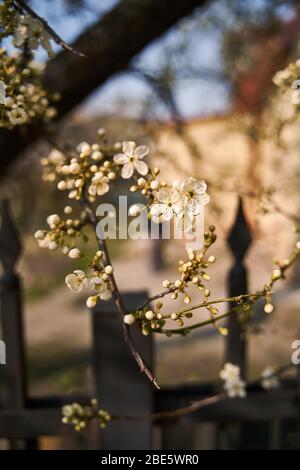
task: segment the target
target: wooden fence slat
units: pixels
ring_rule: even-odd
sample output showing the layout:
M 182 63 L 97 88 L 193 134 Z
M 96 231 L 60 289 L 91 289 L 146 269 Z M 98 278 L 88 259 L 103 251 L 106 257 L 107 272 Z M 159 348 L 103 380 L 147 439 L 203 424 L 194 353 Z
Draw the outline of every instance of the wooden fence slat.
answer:
M 0 208 L 1 219 L 0 238 L 0 259 L 4 271 L 0 281 L 0 300 L 1 318 L 3 339 L 6 346 L 6 365 L 0 367 L 4 378 L 4 406 L 8 409 L 18 409 L 25 407 L 26 397 L 26 381 L 24 340 L 22 310 L 21 288 L 19 276 L 15 273 L 15 266 L 22 250 L 17 231 L 12 218 L 9 204 L 7 200 L 2 200 Z M 23 448 L 23 443 L 10 441 L 11 448 Z
M 133 359 L 123 339 L 122 329 L 115 305 L 111 302 L 99 303 L 92 313 L 94 352 L 94 366 L 97 397 L 101 406 L 112 414 L 123 415 L 145 415 L 153 412 L 153 397 L 154 387 L 146 377 L 138 371 L 137 365 Z M 113 450 L 136 449 L 151 449 L 152 441 L 152 425 L 150 421 L 124 421 L 120 422 L 114 421 L 101 433 L 101 448 Z M 146 337 L 135 327 L 131 327 L 132 337 L 137 349 L 143 357 L 147 364 L 151 369 L 153 364 L 153 344 L 151 335 Z M 144 302 L 147 297 L 146 291 L 138 293 L 128 293 L 123 296 L 126 307 L 129 311 L 135 309 Z
M 223 401 L 198 410 L 198 411 L 170 421 L 162 421 L 155 425 L 168 427 L 172 423 L 175 427 L 181 420 L 185 423 L 211 422 L 222 424 L 237 422 L 249 423 L 266 422 L 272 419 L 297 419 L 299 411 L 299 404 L 295 396 L 295 380 L 289 379 L 282 382 L 281 388 L 268 393 L 254 390 L 250 392 L 245 399 L 235 400 L 228 398 Z M 47 400 L 41 400 L 38 408 L 29 408 L 21 410 L 6 410 L 0 411 L 0 438 L 27 438 L 41 436 L 61 435 L 67 433 L 75 433 L 74 427 L 61 424 L 61 404 L 77 401 L 76 397 L 66 397 L 54 406 L 47 406 Z M 178 408 L 201 398 L 207 397 L 206 387 L 202 385 L 190 387 L 172 388 L 154 392 L 154 412 L 160 412 Z M 110 423 L 107 428 L 103 431 L 102 438 L 106 436 L 110 439 L 109 434 L 114 428 L 115 424 L 122 424 L 127 426 L 127 422 Z M 136 412 L 127 408 L 125 414 Z M 142 422 L 150 427 L 150 420 Z M 79 400 L 82 404 L 87 403 L 87 399 L 83 401 Z M 131 432 L 136 433 L 136 429 L 131 428 Z M 136 438 L 135 433 L 132 438 Z

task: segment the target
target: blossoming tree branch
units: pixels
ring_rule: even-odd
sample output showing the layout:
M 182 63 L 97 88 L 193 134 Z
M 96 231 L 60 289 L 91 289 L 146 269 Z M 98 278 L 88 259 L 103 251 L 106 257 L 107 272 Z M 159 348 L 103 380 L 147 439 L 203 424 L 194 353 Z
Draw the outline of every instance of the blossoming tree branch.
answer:
M 187 230 L 192 228 L 196 218 L 209 199 L 205 182 L 191 177 L 181 183 L 177 181 L 171 184 L 161 180 L 159 176 L 160 172 L 158 168 L 149 168 L 143 160 L 150 150 L 145 145 L 138 146 L 133 142 L 123 142 L 121 154 L 119 142 L 112 146 L 106 144 L 105 131 L 101 128 L 98 133 L 98 142 L 92 143 L 83 142 L 75 149 L 69 152 L 53 149 L 47 158 L 43 158 L 44 179 L 56 183 L 58 189 L 67 193 L 68 199 L 79 203 L 79 215 L 74 215 L 74 208 L 67 204 L 64 209 L 64 216 L 53 214 L 47 218 L 48 228 L 36 231 L 35 237 L 42 248 L 59 251 L 73 259 L 84 258 L 86 262 L 86 270 L 76 270 L 66 276 L 65 282 L 72 292 L 79 292 L 85 288 L 91 290 L 86 302 L 89 308 L 95 307 L 98 302 L 109 300 L 112 296 L 115 300 L 123 327 L 125 340 L 140 368 L 157 387 L 157 381 L 133 345 L 130 334 L 130 329 L 134 323 L 140 328 L 141 334 L 162 333 L 168 336 L 175 334 L 186 334 L 195 329 L 211 324 L 219 329 L 221 334 L 227 335 L 227 329 L 218 323 L 231 314 L 240 315 L 246 312 L 250 314 L 253 302 L 261 297 L 265 298 L 265 313 L 270 314 L 274 309 L 271 298 L 275 282 L 284 278 L 286 270 L 294 263 L 300 252 L 300 242 L 298 242 L 289 258 L 277 263 L 269 279 L 260 291 L 242 294 L 229 298 L 212 298 L 207 284 L 210 280 L 209 267 L 217 258 L 208 252 L 216 239 L 215 226 L 210 226 L 204 234 L 204 247 L 198 252 L 190 250 L 185 260 L 180 260 L 178 268 L 179 274 L 177 279 L 163 281 L 162 291 L 152 296 L 135 311 L 128 312 L 125 306 L 114 276 L 114 270 L 105 240 L 96 236 L 97 220 L 95 213 L 95 205 L 101 197 L 110 191 L 114 181 L 119 178 L 133 181 L 129 188 L 133 192 L 140 192 L 145 198 L 149 218 L 157 222 L 168 221 L 173 218 Z M 78 246 L 79 242 L 88 240 L 84 229 L 92 224 L 99 248 L 91 259 Z M 183 310 L 164 311 L 163 298 L 169 296 L 175 301 L 181 297 L 188 306 Z M 193 286 L 203 298 L 200 303 L 193 305 L 187 289 Z M 185 325 L 185 321 L 204 311 L 208 312 L 208 319 Z M 237 305 L 225 313 L 219 314 L 218 304 L 233 302 Z M 136 215 L 139 208 L 133 205 L 128 212 L 132 215 Z
M 160 168 L 150 168 L 147 163 L 149 147 L 129 141 L 108 145 L 105 130 L 100 129 L 94 143 L 81 142 L 75 149 L 54 147 L 46 158 L 42 159 L 44 181 L 55 182 L 58 191 L 64 191 L 68 200 L 62 214 L 50 214 L 47 219 L 47 227 L 36 231 L 35 237 L 40 247 L 59 252 L 73 260 L 80 260 L 80 268 L 66 275 L 65 281 L 68 288 L 75 293 L 87 290 L 86 306 L 93 309 L 98 302 L 104 302 L 113 298 L 117 307 L 125 341 L 140 369 L 157 388 L 158 382 L 134 345 L 131 336 L 131 329 L 137 327 L 143 336 L 155 333 L 164 334 L 168 337 L 175 334 L 186 335 L 193 330 L 209 325 L 215 326 L 222 335 L 229 333 L 221 321 L 230 315 L 236 315 L 240 318 L 250 317 L 253 303 L 261 298 L 265 299 L 264 311 L 267 315 L 273 312 L 272 294 L 277 281 L 285 278 L 286 271 L 293 265 L 300 253 L 300 240 L 296 244 L 291 254 L 282 261 L 277 261 L 269 278 L 259 291 L 249 293 L 241 292 L 238 296 L 223 298 L 214 298 L 208 286 L 210 279 L 209 266 L 217 260 L 211 249 L 217 238 L 215 227 L 210 225 L 205 233 L 203 246 L 198 250 L 188 250 L 178 262 L 178 278 L 164 280 L 160 291 L 150 297 L 134 311 L 127 310 L 114 275 L 114 268 L 105 238 L 97 233 L 98 223 L 96 209 L 104 196 L 111 191 L 116 180 L 127 180 L 131 192 L 140 192 L 145 201 L 144 209 L 148 219 L 156 223 L 173 221 L 186 232 L 192 231 L 203 208 L 209 201 L 206 182 L 191 176 L 182 181 L 167 182 L 160 179 Z M 52 41 L 73 53 L 77 53 L 57 35 L 53 29 L 22 0 L 4 0 L 0 7 L 1 41 L 10 37 L 14 53 L 10 53 L 3 47 L 0 51 L 0 126 L 9 129 L 33 122 L 46 126 L 56 114 L 54 105 L 60 96 L 48 93 L 42 82 L 43 69 L 34 63 L 34 54 L 38 47 L 43 47 L 51 58 L 53 54 Z M 240 376 L 240 370 L 236 365 L 228 363 L 219 374 L 224 383 L 224 393 L 207 399 L 180 410 L 165 413 L 161 418 L 190 412 L 217 401 L 224 396 L 243 398 L 246 394 L 246 384 Z M 101 426 L 105 426 L 112 417 L 93 400 L 88 408 L 75 404 L 63 408 L 64 422 L 73 425 L 79 430 L 86 426 L 89 419 L 98 418 Z M 279 386 L 278 370 L 268 366 L 262 373 L 261 384 L 265 390 Z M 284 85 L 298 74 L 299 64 L 295 64 L 275 77 L 275 81 L 279 86 Z M 82 247 L 89 242 L 89 227 L 98 246 L 92 256 Z M 129 208 L 129 217 L 138 216 L 142 209 L 138 204 Z M 170 312 L 164 305 L 166 296 L 174 300 L 174 307 Z M 192 286 L 200 298 L 196 304 L 192 304 L 190 292 Z M 229 302 L 235 306 L 222 314 L 218 306 Z M 176 301 L 182 299 L 187 306 L 183 309 L 176 308 Z

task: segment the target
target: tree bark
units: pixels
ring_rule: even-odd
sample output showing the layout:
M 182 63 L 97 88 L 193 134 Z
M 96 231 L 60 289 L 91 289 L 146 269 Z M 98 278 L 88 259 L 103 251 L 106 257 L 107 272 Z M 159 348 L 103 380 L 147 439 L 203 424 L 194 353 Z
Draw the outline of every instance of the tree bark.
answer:
M 205 5 L 208 0 L 122 0 L 119 4 L 81 35 L 73 44 L 73 48 L 85 54 L 84 58 L 66 51 L 62 52 L 49 62 L 45 74 L 45 82 L 49 89 L 61 94 L 61 99 L 57 105 L 58 113 L 58 119 L 70 111 L 114 74 L 126 69 L 132 58 L 144 49 L 150 42 L 158 37 L 183 17 L 189 14 L 196 8 Z M 0 147 L 2 151 L 0 161 L 0 177 L 4 174 L 9 166 L 28 145 L 41 135 L 41 129 L 35 126 L 22 126 L 12 131 L 0 130 Z

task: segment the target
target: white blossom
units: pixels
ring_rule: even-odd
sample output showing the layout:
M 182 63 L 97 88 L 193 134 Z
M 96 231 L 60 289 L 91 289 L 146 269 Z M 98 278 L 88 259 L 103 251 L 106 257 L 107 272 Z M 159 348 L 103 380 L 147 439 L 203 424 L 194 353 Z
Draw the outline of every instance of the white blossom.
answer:
M 17 107 L 7 113 L 9 119 L 12 124 L 17 125 L 23 124 L 27 121 L 28 117 L 27 114 L 23 108 Z
M 85 287 L 87 283 L 87 279 L 85 273 L 81 270 L 76 270 L 72 273 L 68 274 L 65 279 L 65 282 L 69 289 L 73 292 L 79 292 Z
M 156 194 L 156 198 L 158 202 L 154 203 L 151 207 L 150 212 L 152 218 L 154 222 L 167 221 L 171 220 L 174 215 L 178 215 L 182 209 L 180 197 L 180 193 L 176 189 L 172 188 L 161 188 Z
M 95 276 L 91 278 L 90 283 L 91 289 L 96 291 L 99 296 L 101 300 L 110 300 L 112 294 L 107 283 L 101 278 L 97 276 Z
M 142 175 L 146 175 L 148 172 L 148 167 L 146 163 L 142 161 L 142 158 L 148 154 L 149 150 L 147 146 L 137 146 L 134 142 L 131 141 L 127 142 L 123 142 L 123 148 L 122 146 L 123 153 L 118 154 L 114 156 L 114 161 L 119 165 L 123 165 L 121 173 L 122 178 L 126 179 L 130 178 L 133 174 L 135 170 Z
M 133 217 L 135 217 L 139 215 L 140 215 L 141 211 L 143 206 L 139 204 L 136 204 L 132 205 L 129 209 L 129 215 Z
M 223 366 L 225 367 L 220 371 L 220 378 L 226 382 L 236 380 L 240 375 L 240 368 L 237 366 L 231 363 L 227 363 Z
M 14 100 L 12 100 L 14 99 L 10 97 L 6 97 L 4 101 L 4 105 L 8 108 L 13 108 L 15 104 Z
M 285 70 L 278 71 L 273 78 L 273 83 L 278 86 L 282 86 L 286 80 L 288 80 L 291 76 L 292 74 L 290 70 L 288 69 L 283 69 Z
M 80 257 L 81 255 L 81 254 L 80 250 L 76 248 L 72 248 L 69 252 L 68 255 L 70 258 L 75 259 Z
M 209 197 L 206 192 L 207 186 L 205 182 L 201 180 L 198 180 L 193 177 L 189 177 L 187 180 L 182 183 L 180 189 L 183 205 L 190 214 L 194 216 L 199 214 L 203 206 L 209 202 Z
M 128 325 L 132 325 L 135 321 L 135 319 L 134 315 L 130 314 L 128 314 L 124 316 L 124 323 Z
M 50 57 L 54 55 L 50 40 L 51 40 L 51 36 L 45 29 L 41 21 L 29 15 L 19 15 L 18 24 L 17 28 L 14 32 L 14 37 L 13 42 L 16 47 L 22 47 L 26 43 L 30 49 L 36 49 L 40 46 L 44 48 L 47 52 Z
M 246 396 L 246 384 L 240 377 L 240 368 L 232 363 L 226 363 L 224 367 L 220 372 L 220 377 L 224 382 L 224 389 L 227 393 L 230 398 L 238 397 L 243 398 Z
M 275 370 L 272 366 L 268 366 L 262 371 L 261 378 L 261 386 L 266 390 L 268 390 L 273 388 L 277 388 L 281 385 L 278 378 L 275 374 Z
M 40 240 L 44 239 L 44 238 L 46 234 L 47 233 L 43 230 L 37 230 L 34 235 L 34 236 L 36 240 Z
M 63 153 L 57 149 L 52 149 L 48 157 L 49 161 L 55 165 L 60 164 L 64 161 L 65 157 Z
M 55 228 L 60 222 L 60 218 L 57 214 L 53 214 L 47 217 L 47 221 L 48 225 L 52 228 Z
M 89 188 L 88 191 L 91 196 L 96 196 L 96 195 L 100 196 L 103 195 L 108 192 L 110 188 L 108 183 L 109 179 L 105 176 L 104 177 L 102 172 L 97 172 L 93 177 Z
M 224 387 L 224 388 L 227 392 L 228 396 L 231 398 L 239 397 L 240 398 L 244 398 L 246 395 L 245 384 L 246 386 L 245 382 L 240 379 L 236 379 L 236 380 L 229 382 L 225 382 Z

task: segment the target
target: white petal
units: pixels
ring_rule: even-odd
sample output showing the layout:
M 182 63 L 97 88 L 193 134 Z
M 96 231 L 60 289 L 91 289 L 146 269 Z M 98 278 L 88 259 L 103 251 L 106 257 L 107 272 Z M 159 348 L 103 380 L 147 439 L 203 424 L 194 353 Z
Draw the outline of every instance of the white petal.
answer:
M 164 213 L 166 211 L 167 207 L 165 204 L 153 204 L 151 207 L 150 212 L 152 216 L 154 216 L 158 217 Z
M 138 159 L 140 159 L 147 155 L 149 152 L 149 148 L 147 146 L 143 145 L 144 146 L 139 146 L 135 149 L 134 154 Z
M 74 270 L 74 274 L 76 274 L 80 279 L 84 279 L 85 278 L 85 274 L 84 271 L 80 270 Z
M 176 215 L 179 215 L 182 211 L 183 210 L 182 203 L 181 201 L 176 202 L 178 203 L 172 204 L 172 206 L 173 210 Z
M 102 195 L 103 195 L 109 191 L 109 185 L 105 183 L 104 184 L 98 185 L 97 190 L 97 195 L 101 196 Z
M 114 156 L 114 162 L 118 164 L 123 165 L 127 163 L 128 163 L 129 159 L 128 156 L 127 156 L 123 154 L 118 154 Z
M 180 194 L 178 190 L 174 188 L 173 187 L 170 191 L 170 198 L 173 205 L 174 202 L 174 204 L 178 202 L 179 200 L 180 202 Z
M 173 212 L 171 208 L 170 207 L 166 207 L 166 209 L 163 213 L 162 215 L 162 219 L 165 221 L 167 221 L 171 220 L 173 216 Z
M 128 179 L 133 175 L 134 169 L 134 165 L 131 163 L 127 163 L 123 166 L 121 174 L 122 178 L 127 179 Z
M 146 163 L 142 161 L 138 160 L 136 160 L 134 164 L 136 171 L 142 175 L 146 175 L 148 172 L 148 167 Z
M 97 187 L 95 185 L 91 185 L 88 189 L 88 192 L 91 196 L 95 196 L 97 193 Z
M 170 199 L 170 195 L 169 190 L 165 189 L 162 189 L 158 191 L 157 196 L 158 201 L 164 203 L 168 203 Z
M 83 284 L 77 275 L 73 273 L 70 274 L 65 277 L 65 282 L 68 287 L 72 292 L 76 292 L 76 293 L 81 291 L 83 287 Z
M 198 202 L 194 197 L 193 199 L 189 200 L 191 201 L 187 204 L 187 208 L 186 206 L 188 212 L 193 215 L 198 215 L 200 212 L 202 208 L 202 204 Z
M 96 276 L 94 276 L 94 277 L 90 279 L 90 286 L 92 290 L 98 290 L 104 287 L 104 281 L 100 278 Z
M 202 205 L 204 205 L 208 204 L 210 200 L 210 196 L 207 194 L 202 194 L 204 195 L 200 196 L 200 200 Z
M 124 141 L 123 144 L 122 149 L 123 147 L 123 152 L 127 157 L 133 156 L 136 146 L 135 142 L 131 141 Z
M 195 181 L 194 186 L 196 191 L 203 194 L 207 189 L 207 184 L 202 180 L 200 181 Z

